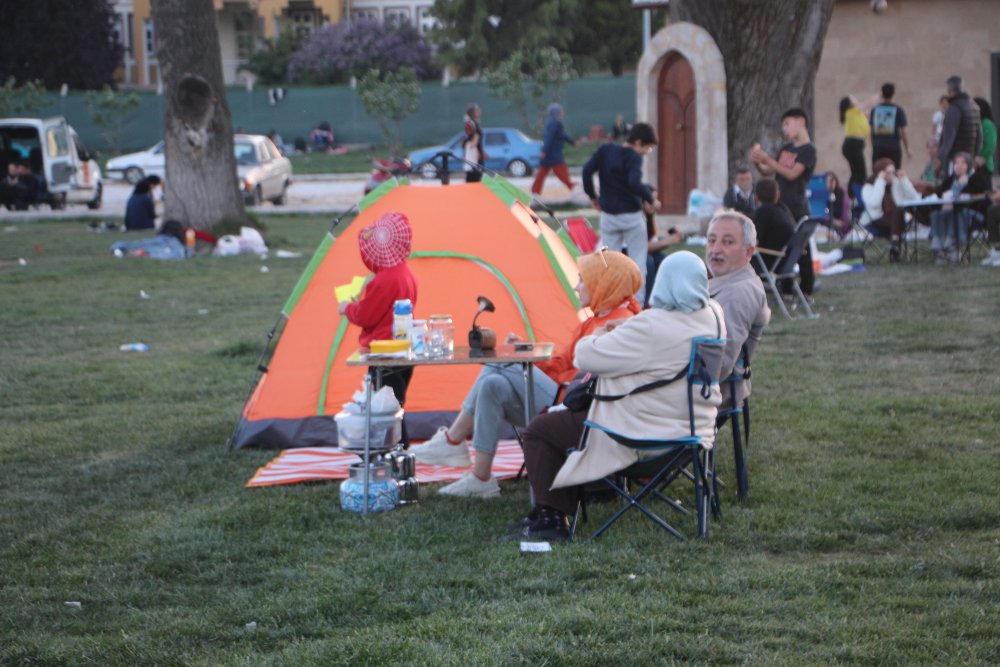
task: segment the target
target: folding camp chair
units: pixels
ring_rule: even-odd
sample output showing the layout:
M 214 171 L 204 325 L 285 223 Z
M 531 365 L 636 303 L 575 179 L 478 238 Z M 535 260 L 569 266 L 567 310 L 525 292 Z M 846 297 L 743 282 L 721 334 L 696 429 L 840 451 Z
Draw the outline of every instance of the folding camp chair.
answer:
M 631 439 L 587 419 L 581 445 L 585 447 L 588 434 L 595 429 L 600 430 L 620 444 L 638 450 L 647 457 L 602 481 L 625 502 L 591 537 L 596 539 L 629 510 L 635 508 L 661 528 L 679 539 L 685 539 L 681 533 L 657 514 L 644 502 L 650 498 L 656 498 L 686 515 L 690 513 L 680 503 L 667 497 L 663 493 L 672 482 L 679 479 L 689 479 L 693 482 L 698 536 L 705 538 L 709 532 L 709 517 L 713 506 L 714 480 L 714 431 L 708 435 L 696 433 L 694 412 L 696 392 L 706 400 L 718 383 L 725 346 L 725 338 L 697 338 L 693 341 L 686 375 L 682 376 L 686 381 L 689 424 L 689 436 L 675 439 Z M 634 494 L 629 491 L 630 482 L 642 483 L 641 488 Z M 585 511 L 582 494 L 577 515 Z M 684 474 L 687 466 L 691 468 L 689 476 Z M 577 520 L 572 528 L 575 533 Z
M 593 252 L 596 248 L 599 241 L 599 237 L 584 217 L 575 217 L 569 218 L 565 221 L 568 234 L 582 254 L 587 254 Z
M 738 498 L 745 499 L 748 495 L 749 486 L 748 477 L 748 453 L 750 438 L 750 413 L 749 396 L 739 400 L 739 388 L 743 382 L 751 378 L 750 355 L 747 347 L 744 343 L 732 373 L 721 381 L 728 387 L 728 396 L 719 410 L 716 425 L 719 430 L 728 419 L 731 425 L 733 444 L 736 481 Z M 717 499 L 718 491 L 717 485 L 713 490 Z
M 796 269 L 800 257 L 820 221 L 815 218 L 807 218 L 799 222 L 793 234 L 783 249 L 778 251 L 759 247 L 751 259 L 756 263 L 755 269 L 764 281 L 781 311 L 788 320 L 793 319 L 785 304 L 783 296 L 776 283 L 780 280 L 786 280 L 792 286 L 792 290 L 809 318 L 813 319 L 819 317 L 813 311 L 809 302 L 798 285 Z M 761 254 L 778 257 L 773 269 L 769 269 Z
M 852 193 L 857 203 L 851 212 L 850 228 L 845 238 L 847 247 L 854 247 L 857 242 L 861 244 L 864 257 L 876 263 L 882 260 L 887 255 L 887 249 L 878 242 L 880 237 L 861 224 L 861 218 L 864 212 L 864 206 L 861 199 L 861 187 L 855 184 Z

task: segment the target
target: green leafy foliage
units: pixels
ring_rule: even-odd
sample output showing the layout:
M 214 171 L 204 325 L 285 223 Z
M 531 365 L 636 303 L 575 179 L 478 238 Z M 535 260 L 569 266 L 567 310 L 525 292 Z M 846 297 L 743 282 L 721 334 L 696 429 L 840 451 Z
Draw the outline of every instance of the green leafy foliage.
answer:
M 288 79 L 288 69 L 291 58 L 300 47 L 302 39 L 291 26 L 286 26 L 276 38 L 263 40 L 263 47 L 252 54 L 243 68 L 256 75 L 262 85 L 276 85 L 286 83 Z
M 88 91 L 85 100 L 86 106 L 94 123 L 98 126 L 103 137 L 112 151 L 116 152 L 120 151 L 124 136 L 125 125 L 134 114 L 140 104 L 140 98 L 136 93 L 117 91 L 106 85 L 101 91 Z
M 545 107 L 551 102 L 559 101 L 561 93 L 567 83 L 578 76 L 571 65 L 571 59 L 551 46 L 533 51 L 518 49 L 508 58 L 486 73 L 487 86 L 494 96 L 505 101 L 509 108 L 517 111 L 525 128 L 529 128 L 531 133 L 540 134 Z
M 465 75 L 477 73 L 521 50 L 531 53 L 545 47 L 552 47 L 571 57 L 574 68 L 580 72 L 609 69 L 616 76 L 637 63 L 642 51 L 642 13 L 632 8 L 631 3 L 620 0 L 436 0 L 432 10 L 441 25 L 430 37 L 438 45 L 441 58 Z M 653 30 L 663 24 L 665 11 L 655 10 L 652 17 Z
M 46 106 L 45 91 L 40 81 L 29 81 L 18 87 L 15 77 L 10 76 L 0 88 L 0 117 L 25 116 L 35 115 L 38 111 Z
M 377 69 L 371 69 L 358 81 L 358 94 L 367 113 L 375 118 L 383 134 L 384 143 L 388 148 L 391 155 L 398 155 L 401 145 L 401 126 L 404 119 L 419 108 L 422 90 L 413 71 L 408 69 L 384 73 Z
M 563 51 L 569 46 L 573 38 L 574 20 L 578 8 L 586 3 L 574 0 L 436 0 L 431 13 L 439 20 L 440 27 L 432 33 L 431 39 L 439 46 L 439 53 L 446 62 L 457 67 L 462 75 L 475 73 L 498 61 L 509 59 L 519 48 L 529 52 L 548 46 Z
M 116 19 L 111 0 L 75 0 L 68 2 L 57 0 L 34 0 L 26 2 L 3 2 L 0 17 L 0 81 L 12 76 L 20 83 L 38 80 L 49 90 L 57 90 L 64 84 L 74 89 L 92 90 L 113 84 L 115 70 L 121 65 L 123 48 L 116 38 L 114 27 Z

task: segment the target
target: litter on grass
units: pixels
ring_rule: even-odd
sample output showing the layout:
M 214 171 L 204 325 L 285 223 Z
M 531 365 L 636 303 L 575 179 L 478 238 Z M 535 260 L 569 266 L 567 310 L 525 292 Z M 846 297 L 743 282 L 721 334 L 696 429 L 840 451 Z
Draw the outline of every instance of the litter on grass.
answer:
M 78 601 L 67 601 L 63 603 L 67 607 L 74 610 L 82 610 L 82 603 Z
M 523 553 L 534 553 L 551 552 L 552 548 L 550 542 L 530 542 L 522 541 L 520 544 L 520 551 Z

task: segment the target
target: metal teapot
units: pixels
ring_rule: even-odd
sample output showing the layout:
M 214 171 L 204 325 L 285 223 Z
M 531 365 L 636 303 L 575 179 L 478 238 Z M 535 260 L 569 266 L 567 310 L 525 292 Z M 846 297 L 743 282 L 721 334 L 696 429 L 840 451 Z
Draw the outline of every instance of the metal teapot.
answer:
M 416 462 L 415 455 L 408 451 L 401 444 L 385 455 L 385 460 L 390 465 L 392 477 L 397 480 L 405 480 L 415 476 L 415 470 Z

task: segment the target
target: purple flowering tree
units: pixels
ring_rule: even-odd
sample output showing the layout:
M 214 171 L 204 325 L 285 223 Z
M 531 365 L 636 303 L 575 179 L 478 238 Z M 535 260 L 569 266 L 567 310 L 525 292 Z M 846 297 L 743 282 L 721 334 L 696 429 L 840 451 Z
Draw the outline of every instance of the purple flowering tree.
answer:
M 417 30 L 412 25 L 390 26 L 368 19 L 359 19 L 348 23 L 343 22 L 317 30 L 312 35 L 292 57 L 289 66 L 289 75 L 293 82 L 320 84 L 344 82 L 352 76 L 360 77 L 369 70 L 376 69 L 387 72 L 411 68 L 419 79 L 435 77 L 438 71 L 432 61 L 431 50 Z

